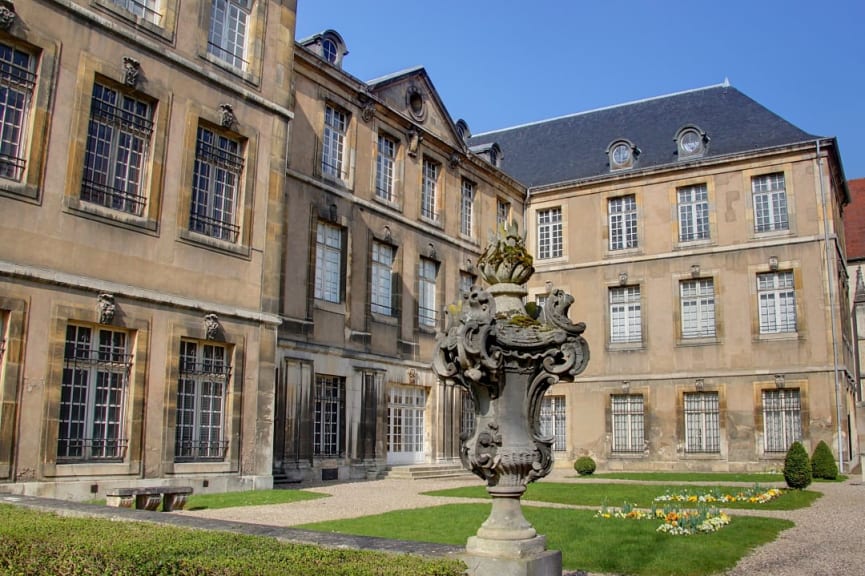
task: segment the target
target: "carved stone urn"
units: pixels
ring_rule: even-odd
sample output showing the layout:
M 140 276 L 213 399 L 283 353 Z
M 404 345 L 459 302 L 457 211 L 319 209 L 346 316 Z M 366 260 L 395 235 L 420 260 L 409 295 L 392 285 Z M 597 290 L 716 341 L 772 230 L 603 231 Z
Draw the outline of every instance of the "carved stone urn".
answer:
M 543 396 L 550 386 L 561 380 L 571 380 L 585 369 L 589 359 L 588 344 L 582 336 L 586 325 L 571 323 L 567 313 L 574 299 L 559 288 L 551 290 L 543 310 L 536 314 L 528 313 L 522 301 L 527 293 L 524 285 L 534 272 L 532 262 L 515 223 L 502 228 L 476 264 L 489 287 L 486 291 L 475 285 L 456 303 L 448 307 L 446 332 L 438 335 L 433 368 L 438 377 L 451 380 L 468 391 L 475 405 L 476 427 L 470 436 L 461 438 L 461 458 L 464 466 L 485 481 L 492 500 L 491 514 L 466 545 L 470 574 L 519 574 L 561 574 L 561 554 L 557 551 L 546 551 L 546 538 L 537 533 L 523 515 L 520 500 L 528 483 L 547 476 L 553 464 L 552 439 L 541 432 L 539 419 Z

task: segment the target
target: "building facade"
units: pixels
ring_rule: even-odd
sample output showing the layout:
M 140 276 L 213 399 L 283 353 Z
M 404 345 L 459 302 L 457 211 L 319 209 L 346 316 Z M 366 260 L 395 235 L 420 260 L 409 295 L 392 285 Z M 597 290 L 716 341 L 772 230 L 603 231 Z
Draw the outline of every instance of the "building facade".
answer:
M 339 34 L 331 30 L 299 41 L 295 56 L 295 102 L 285 196 L 286 228 L 278 354 L 274 452 L 274 476 L 294 481 L 377 477 L 388 465 L 458 460 L 460 427 L 471 425 L 462 393 L 451 385 L 438 383 L 430 368 L 436 332 L 444 326 L 443 309 L 476 281 L 475 262 L 500 221 L 522 220 L 524 188 L 497 168 L 489 152 L 474 153 L 467 147 L 468 127 L 464 121 L 453 122 L 424 69 L 416 68 L 364 83 L 341 69 L 346 47 Z
M 780 469 L 788 446 L 797 439 L 810 451 L 824 439 L 844 464 L 858 451 L 855 416 L 855 374 L 842 213 L 850 198 L 834 139 L 808 135 L 726 84 L 612 107 L 476 136 L 470 142 L 478 147 L 496 143 L 504 153 L 503 169 L 528 186 L 527 227 L 536 270 L 529 293 L 540 305 L 552 286 L 576 295 L 571 316 L 585 323 L 593 360 L 576 382 L 556 385 L 547 394 L 562 406 L 562 461 L 588 454 L 607 470 L 685 470 L 740 471 Z
M 279 244 L 282 240 L 286 145 L 292 116 L 290 96 L 296 2 L 280 0 L 35 0 L 4 2 L 0 35 L 0 119 L 3 137 L 0 146 L 0 327 L 3 342 L 0 369 L 0 479 L 3 490 L 70 498 L 97 497 L 113 486 L 179 482 L 201 491 L 272 486 L 272 412 L 280 290 Z

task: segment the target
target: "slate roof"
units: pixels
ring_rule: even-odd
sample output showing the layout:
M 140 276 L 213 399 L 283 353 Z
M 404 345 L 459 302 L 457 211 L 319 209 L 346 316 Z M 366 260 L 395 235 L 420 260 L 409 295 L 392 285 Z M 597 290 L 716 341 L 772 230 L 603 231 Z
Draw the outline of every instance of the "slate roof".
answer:
M 674 138 L 679 130 L 686 125 L 692 125 L 704 131 L 710 139 L 704 158 L 739 153 L 815 140 L 819 137 L 804 132 L 726 83 L 575 114 L 501 130 L 474 135 L 469 141 L 471 147 L 496 142 L 502 149 L 501 169 L 529 187 L 602 176 L 611 174 L 607 149 L 614 140 L 627 139 L 640 150 L 635 167 L 614 172 L 619 173 L 678 163 Z

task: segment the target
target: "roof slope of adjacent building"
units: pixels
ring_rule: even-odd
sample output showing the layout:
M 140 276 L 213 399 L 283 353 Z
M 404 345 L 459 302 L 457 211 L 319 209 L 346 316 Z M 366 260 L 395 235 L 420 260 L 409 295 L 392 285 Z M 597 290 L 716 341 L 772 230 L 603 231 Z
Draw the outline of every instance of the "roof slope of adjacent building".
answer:
M 785 120 L 725 82 L 718 85 L 642 100 L 476 135 L 468 141 L 472 147 L 497 142 L 503 153 L 501 168 L 527 186 L 532 187 L 610 175 L 608 148 L 615 140 L 628 140 L 639 149 L 636 165 L 631 170 L 658 167 L 678 162 L 675 135 L 688 124 L 705 132 L 709 139 L 704 159 L 800 143 L 819 139 Z

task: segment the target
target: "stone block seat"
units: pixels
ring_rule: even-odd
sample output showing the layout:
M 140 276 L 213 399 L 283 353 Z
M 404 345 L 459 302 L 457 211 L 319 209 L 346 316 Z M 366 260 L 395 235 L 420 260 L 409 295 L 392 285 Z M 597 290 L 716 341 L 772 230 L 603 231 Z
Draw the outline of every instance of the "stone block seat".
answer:
M 193 488 L 188 486 L 155 486 L 151 487 L 117 488 L 109 490 L 106 494 L 106 502 L 107 506 L 139 509 L 156 510 L 162 502 L 162 511 L 169 512 L 175 510 L 182 510 L 186 504 L 188 496 L 193 493 Z

